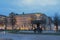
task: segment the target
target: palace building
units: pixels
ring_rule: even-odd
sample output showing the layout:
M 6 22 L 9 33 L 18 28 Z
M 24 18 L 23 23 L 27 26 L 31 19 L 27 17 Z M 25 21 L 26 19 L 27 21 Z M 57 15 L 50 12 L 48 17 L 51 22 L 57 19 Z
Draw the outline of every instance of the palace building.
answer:
M 13 14 L 12 12 L 9 16 L 3 16 L 3 15 L 0 15 L 0 29 L 4 29 L 5 27 L 10 30 L 12 29 L 12 25 L 11 25 L 11 15 L 15 15 L 13 16 L 15 18 L 16 21 L 14 27 L 13 27 L 14 29 L 19 29 L 19 30 L 31 30 L 34 29 L 34 27 L 36 27 L 36 24 L 33 24 L 33 21 L 37 22 L 35 20 L 43 20 L 44 21 L 44 23 L 40 24 L 41 26 L 40 27 L 42 27 L 42 29 L 44 30 L 44 29 L 48 29 L 47 25 L 48 26 L 50 20 L 49 20 L 49 17 L 46 15 L 41 13 L 28 13 L 28 14 L 24 14 L 24 13 L 23 14 Z M 32 24 L 34 25 L 32 26 Z M 5 25 L 5 24 L 7 24 Z M 6 20 L 5 20 L 6 19 Z M 6 23 L 5 22 L 6 22 Z M 5 23 L 5 24 L 4 23 Z M 6 26 L 7 26 L 7 27 Z

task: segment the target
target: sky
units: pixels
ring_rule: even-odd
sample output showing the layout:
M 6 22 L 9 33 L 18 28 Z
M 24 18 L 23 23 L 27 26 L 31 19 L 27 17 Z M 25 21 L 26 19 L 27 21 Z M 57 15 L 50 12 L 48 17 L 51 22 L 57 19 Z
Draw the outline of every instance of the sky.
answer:
M 53 16 L 55 13 L 60 14 L 60 0 L 0 0 L 0 14 L 7 15 L 12 12 L 16 13 L 21 14 L 24 12 L 25 13 L 43 13 L 49 16 Z

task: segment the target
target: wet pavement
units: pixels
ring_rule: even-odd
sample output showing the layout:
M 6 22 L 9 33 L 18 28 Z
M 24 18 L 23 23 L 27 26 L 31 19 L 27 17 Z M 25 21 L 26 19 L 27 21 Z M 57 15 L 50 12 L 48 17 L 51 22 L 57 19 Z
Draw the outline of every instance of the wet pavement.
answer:
M 60 40 L 60 36 L 58 35 L 42 35 L 36 34 L 38 35 L 32 34 L 15 34 L 2 32 L 0 34 L 0 39 L 5 39 L 10 40 L 8 39 L 13 40 Z

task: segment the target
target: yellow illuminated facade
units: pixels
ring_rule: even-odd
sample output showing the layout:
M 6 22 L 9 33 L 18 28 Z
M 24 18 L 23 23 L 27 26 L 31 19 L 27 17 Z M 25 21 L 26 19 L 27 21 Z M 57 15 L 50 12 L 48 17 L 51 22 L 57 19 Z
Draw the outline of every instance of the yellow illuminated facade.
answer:
M 32 13 L 30 14 L 23 14 L 15 15 L 16 23 L 14 27 L 15 29 L 24 30 L 32 30 L 32 23 L 31 22 L 35 20 L 46 20 L 46 24 L 42 24 L 45 26 L 42 27 L 46 27 L 48 24 L 48 18 L 45 14 L 39 13 Z M 8 21 L 7 25 L 7 29 L 12 29 L 12 26 L 10 24 L 10 18 L 11 17 L 7 16 L 7 21 Z M 34 26 L 35 27 L 36 27 L 35 23 Z M 34 28 L 33 27 L 33 29 L 34 29 Z
M 38 13 L 32 14 L 34 13 L 30 14 L 25 14 L 17 15 L 15 16 L 17 23 L 16 21 L 16 25 L 19 27 L 16 28 L 19 28 L 21 30 L 31 30 L 32 28 L 32 23 L 31 22 L 35 20 L 46 20 L 46 24 L 43 26 L 47 26 L 48 22 L 47 23 L 48 17 L 44 14 Z M 35 23 L 34 26 L 35 27 L 36 27 Z M 33 29 L 34 29 L 34 28 L 33 27 Z

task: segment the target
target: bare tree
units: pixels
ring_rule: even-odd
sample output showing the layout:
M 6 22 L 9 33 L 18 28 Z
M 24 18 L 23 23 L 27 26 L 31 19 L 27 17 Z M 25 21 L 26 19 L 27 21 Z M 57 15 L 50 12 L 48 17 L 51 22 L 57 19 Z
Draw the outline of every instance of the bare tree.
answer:
M 59 18 L 57 14 L 57 12 L 54 17 L 54 24 L 56 28 L 56 31 L 58 31 L 58 24 Z
M 12 30 L 14 30 L 14 27 L 16 23 L 15 15 L 12 11 L 10 14 L 10 22 L 12 26 Z
M 6 16 L 4 20 L 5 30 L 7 30 L 7 18 Z
M 51 29 L 52 18 L 51 17 L 47 17 L 49 18 L 49 21 L 50 31 Z

